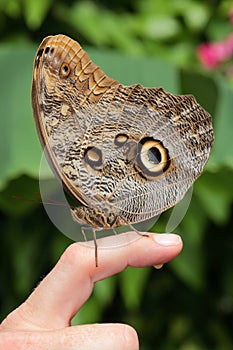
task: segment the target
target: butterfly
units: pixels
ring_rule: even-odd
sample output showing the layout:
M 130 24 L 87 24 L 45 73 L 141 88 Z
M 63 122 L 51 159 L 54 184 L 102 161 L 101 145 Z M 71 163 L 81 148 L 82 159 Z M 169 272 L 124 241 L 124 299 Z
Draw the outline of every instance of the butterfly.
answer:
M 64 35 L 47 36 L 39 46 L 34 62 L 32 85 L 32 107 L 39 137 L 50 164 L 54 171 L 61 180 L 64 187 L 72 196 L 80 202 L 79 206 L 71 209 L 73 219 L 82 225 L 89 225 L 96 229 L 109 228 L 141 222 L 157 215 L 179 202 L 201 173 L 209 157 L 214 138 L 211 115 L 200 106 L 192 95 L 178 95 L 167 92 L 162 88 L 146 88 L 138 84 L 126 86 L 109 77 L 96 65 L 91 60 L 79 43 Z

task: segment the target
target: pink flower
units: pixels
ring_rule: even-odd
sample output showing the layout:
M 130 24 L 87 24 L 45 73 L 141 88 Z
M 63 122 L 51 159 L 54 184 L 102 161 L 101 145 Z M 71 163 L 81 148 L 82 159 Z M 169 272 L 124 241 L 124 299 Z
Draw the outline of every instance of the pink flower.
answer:
M 208 43 L 204 43 L 200 45 L 199 46 L 197 49 L 197 55 L 200 61 L 204 67 L 208 69 L 212 69 L 216 67 L 218 65 L 218 61 L 217 56 L 215 50 L 212 45 L 213 44 Z
M 233 53 L 233 34 L 230 34 L 225 40 L 218 42 L 208 43 L 204 43 L 200 45 L 197 49 L 197 55 L 200 61 L 205 68 L 209 69 L 213 69 L 217 67 L 219 63 L 223 62 L 227 60 L 232 57 Z

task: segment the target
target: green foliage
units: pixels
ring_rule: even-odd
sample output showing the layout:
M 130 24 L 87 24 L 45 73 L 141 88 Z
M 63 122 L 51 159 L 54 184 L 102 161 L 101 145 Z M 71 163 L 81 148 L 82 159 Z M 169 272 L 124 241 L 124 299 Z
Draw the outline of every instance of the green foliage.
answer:
M 37 139 L 33 121 L 29 116 L 31 115 L 30 96 L 31 76 L 33 56 L 33 50 L 25 45 L 24 46 L 10 47 L 1 45 L 0 50 L 0 69 L 2 86 L 1 93 L 0 116 L 1 114 L 0 124 L 2 145 L 5 145 L 1 149 L 1 158 L 0 171 L 1 175 L 0 184 L 0 188 L 4 187 L 4 182 L 10 179 L 25 173 L 33 176 L 37 176 L 40 156 L 40 152 L 39 143 Z
M 0 151 L 0 218 L 1 222 L 0 285 L 0 319 L 24 300 L 38 282 L 51 268 L 70 241 L 52 225 L 38 200 L 38 172 L 41 155 L 41 150 L 36 133 L 30 105 L 30 91 L 32 64 L 37 45 L 45 35 L 61 32 L 71 35 L 83 44 L 93 60 L 109 75 L 126 84 L 140 83 L 146 86 L 161 86 L 172 93 L 191 93 L 214 116 L 215 142 L 211 157 L 202 176 L 195 184 L 191 204 L 185 217 L 175 232 L 182 234 L 184 245 L 183 253 L 167 266 L 160 270 L 128 268 L 125 272 L 96 284 L 92 297 L 73 320 L 73 324 L 89 322 L 128 322 L 136 328 L 140 337 L 142 350 L 157 348 L 161 350 L 179 349 L 186 350 L 229 350 L 233 349 L 232 329 L 233 311 L 232 247 L 233 243 L 232 229 L 233 225 L 233 117 L 233 92 L 231 83 L 217 72 L 210 74 L 201 70 L 195 56 L 196 46 L 205 39 L 214 40 L 220 39 L 232 30 L 227 19 L 232 1 L 169 0 L 105 1 L 59 1 L 0 0 L 0 74 L 1 78 L 0 117 L 1 146 Z M 165 231 L 171 211 L 162 215 L 154 230 Z M 36 201 L 34 202 L 12 198 L 19 195 Z

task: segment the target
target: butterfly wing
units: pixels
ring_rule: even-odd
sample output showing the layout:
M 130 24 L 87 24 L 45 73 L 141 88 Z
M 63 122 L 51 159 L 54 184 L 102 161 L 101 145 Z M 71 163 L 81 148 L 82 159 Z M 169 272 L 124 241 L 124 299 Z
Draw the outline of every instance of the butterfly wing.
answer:
M 113 79 L 107 77 L 90 59 L 77 42 L 64 36 L 47 37 L 42 43 L 35 57 L 32 93 L 32 101 L 35 119 L 42 144 L 46 147 L 47 156 L 56 172 L 69 192 L 86 206 L 104 212 L 106 216 L 113 214 L 122 219 L 121 223 L 135 223 L 155 216 L 178 202 L 201 173 L 208 159 L 214 138 L 210 115 L 200 106 L 192 96 L 181 96 L 168 93 L 161 89 L 147 89 L 140 85 L 124 86 Z
M 111 86 L 118 85 L 116 81 L 105 76 L 101 69 L 92 63 L 90 59 L 77 42 L 76 42 L 64 35 L 57 35 L 44 38 L 37 52 L 34 62 L 32 85 L 32 93 L 31 91 L 33 112 L 39 137 L 47 158 L 53 170 L 62 181 L 64 186 L 69 193 L 84 204 L 88 203 L 90 200 L 82 189 L 82 184 L 77 171 L 80 167 L 80 155 L 85 147 L 85 140 L 88 133 L 88 127 L 92 122 L 92 116 L 86 114 L 85 107 L 92 99 L 92 104 Z
M 192 96 L 183 96 L 170 94 L 161 89 L 146 89 L 139 85 L 128 87 L 120 85 L 115 90 L 107 91 L 92 111 L 87 109 L 87 114 L 92 114 L 92 127 L 90 124 L 88 133 L 90 154 L 86 153 L 80 172 L 85 172 L 83 178 L 89 179 L 81 185 L 90 198 L 94 192 L 101 200 L 101 205 L 123 218 L 125 222 L 134 223 L 148 219 L 162 212 L 180 201 L 195 180 L 201 173 L 209 157 L 213 141 L 213 133 L 211 117 L 196 101 Z M 100 164 L 91 163 L 91 157 L 95 155 Z

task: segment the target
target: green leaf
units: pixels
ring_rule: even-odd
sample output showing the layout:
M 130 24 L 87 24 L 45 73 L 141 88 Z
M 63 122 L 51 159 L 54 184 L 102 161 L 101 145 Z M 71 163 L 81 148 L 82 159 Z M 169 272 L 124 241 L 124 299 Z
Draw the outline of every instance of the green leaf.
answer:
M 170 39 L 175 36 L 178 35 L 181 30 L 180 24 L 179 23 L 175 18 L 164 16 L 159 17 L 155 15 L 151 15 L 146 18 L 144 22 L 144 26 L 142 27 L 143 35 L 147 36 L 150 38 L 157 40 L 166 40 Z
M 136 57 L 117 53 L 113 51 L 105 50 L 97 50 L 89 47 L 85 49 L 94 62 L 101 67 L 104 72 L 111 77 L 114 78 L 123 84 L 128 85 L 139 83 L 147 87 L 162 87 L 168 91 L 174 93 L 179 93 L 179 71 L 175 66 L 160 59 L 145 57 Z
M 148 278 L 149 274 L 151 270 L 149 268 L 139 269 L 128 267 L 127 269 L 122 272 L 119 276 L 120 280 L 120 288 L 122 296 L 123 299 L 127 308 L 132 309 L 138 307 L 141 301 L 145 286 L 146 286 L 146 281 Z
M 215 141 L 212 153 L 211 162 L 218 167 L 224 166 L 228 166 L 233 169 L 233 119 L 233 89 L 231 85 L 226 82 L 221 76 L 216 76 L 216 83 L 218 87 L 219 93 L 219 97 L 217 101 L 217 105 L 214 125 L 215 135 Z
M 181 93 L 186 94 L 193 94 L 198 102 L 214 117 L 216 111 L 218 100 L 218 88 L 216 83 L 211 77 L 198 73 L 194 73 L 189 70 L 183 70 L 181 73 Z
M 102 308 L 107 305 L 110 301 L 112 301 L 115 291 L 116 281 L 116 276 L 112 276 L 108 278 L 97 282 L 95 285 L 94 292 L 94 296 L 97 300 L 97 302 L 101 304 Z
M 24 13 L 25 17 L 28 27 L 34 30 L 40 27 L 40 26 L 44 20 L 51 6 L 52 2 L 52 0 L 33 0 L 35 1 L 28 0 L 24 0 Z
M 186 2 L 186 10 L 184 13 L 184 19 L 187 26 L 189 28 L 194 31 L 202 29 L 207 23 L 209 19 L 210 14 L 210 10 L 204 2 L 203 3 L 194 1 L 192 2 Z
M 184 243 L 184 247 L 182 253 L 175 259 L 169 264 L 176 272 L 179 277 L 188 285 L 195 290 L 199 290 L 203 288 L 204 284 L 204 254 L 202 244 L 202 239 L 204 231 L 206 227 L 206 216 L 203 210 L 200 210 L 200 205 L 198 201 L 194 195 L 188 211 L 177 232 L 181 235 Z
M 73 6 L 68 6 L 63 3 L 58 5 L 55 11 L 58 17 L 64 20 L 65 19 L 75 28 L 77 32 L 85 36 L 90 42 L 94 42 L 97 45 L 102 45 L 107 42 L 108 34 L 107 32 L 103 30 L 102 23 L 98 9 L 98 8 L 93 2 L 89 1 L 83 1 L 79 2 L 75 2 Z M 79 38 L 76 39 L 79 40 Z
M 38 180 L 36 180 L 26 176 L 22 176 L 17 178 L 17 180 L 10 181 L 8 185 L 0 194 L 0 207 L 3 212 L 8 215 L 18 217 L 23 215 L 31 211 L 38 205 L 37 201 L 40 202 L 40 196 L 38 196 L 39 190 L 39 185 Z M 35 200 L 37 202 L 31 202 Z
M 18 46 L 14 47 L 2 47 L 0 49 L 0 72 L 2 87 L 0 98 L 0 122 L 1 142 L 2 144 L 0 157 L 1 161 L 0 166 L 0 171 L 1 175 L 0 182 L 0 189 L 8 179 L 16 177 L 23 173 L 35 176 L 38 174 L 38 168 L 41 152 L 36 132 L 32 115 L 30 94 L 32 65 L 35 48 Z
M 224 168 L 218 172 L 205 172 L 197 182 L 196 181 L 195 187 L 196 191 L 195 192 L 201 203 L 203 208 L 208 216 L 215 222 L 218 224 L 222 224 L 226 222 L 229 218 L 231 214 L 231 205 L 233 201 L 233 180 L 232 182 L 233 175 L 233 171 L 230 169 Z
M 99 322 L 102 310 L 101 307 L 102 306 L 98 304 L 97 300 L 93 297 L 89 299 L 86 302 L 76 315 L 73 317 L 72 322 L 72 326 L 80 324 L 94 323 Z
M 6 1 L 2 1 L 2 3 L 0 3 L 1 9 L 11 17 L 16 18 L 20 16 L 20 4 L 19 0 L 10 0 Z

